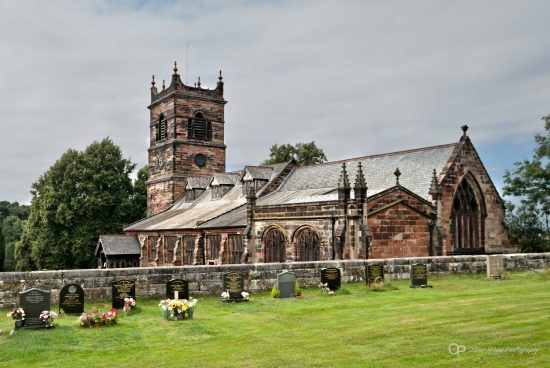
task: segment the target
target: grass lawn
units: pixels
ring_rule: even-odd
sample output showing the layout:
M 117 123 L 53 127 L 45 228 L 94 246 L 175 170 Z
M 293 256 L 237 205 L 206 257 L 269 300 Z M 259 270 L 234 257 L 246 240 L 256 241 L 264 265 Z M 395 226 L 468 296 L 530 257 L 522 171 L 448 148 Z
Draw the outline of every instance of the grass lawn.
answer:
M 64 316 L 56 320 L 56 329 L 35 331 L 19 330 L 9 337 L 14 322 L 6 317 L 7 310 L 3 310 L 0 319 L 0 367 L 185 367 L 404 367 L 408 366 L 449 367 L 481 366 L 494 367 L 550 367 L 550 273 L 510 273 L 510 278 L 502 281 L 488 281 L 484 275 L 429 277 L 434 289 L 410 289 L 408 280 L 392 282 L 397 290 L 382 292 L 368 292 L 364 284 L 346 284 L 343 291 L 334 296 L 321 295 L 318 288 L 304 289 L 302 299 L 274 300 L 268 292 L 252 295 L 249 303 L 222 303 L 218 297 L 200 297 L 194 320 L 169 322 L 161 319 L 157 300 L 138 300 L 139 309 L 132 315 L 121 319 L 117 326 L 94 329 L 79 328 L 78 317 Z M 449 344 L 455 343 L 465 351 L 458 355 L 449 353 Z M 456 353 L 456 344 L 450 349 Z M 87 311 L 93 304 L 87 303 Z M 536 349 L 529 352 L 521 349 Z

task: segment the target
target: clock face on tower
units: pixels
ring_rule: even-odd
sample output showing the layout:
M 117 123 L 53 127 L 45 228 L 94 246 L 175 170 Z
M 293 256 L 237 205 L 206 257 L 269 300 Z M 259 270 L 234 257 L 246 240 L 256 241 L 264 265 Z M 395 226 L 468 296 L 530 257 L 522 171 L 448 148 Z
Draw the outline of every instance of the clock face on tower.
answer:
M 200 153 L 194 156 L 194 164 L 200 168 L 204 167 L 206 164 L 206 156 Z

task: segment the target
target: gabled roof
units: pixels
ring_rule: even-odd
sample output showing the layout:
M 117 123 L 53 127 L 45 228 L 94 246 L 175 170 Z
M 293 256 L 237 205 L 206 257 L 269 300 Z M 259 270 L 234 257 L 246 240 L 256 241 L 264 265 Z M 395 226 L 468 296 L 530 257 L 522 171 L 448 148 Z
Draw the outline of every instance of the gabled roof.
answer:
M 139 241 L 136 236 L 120 235 L 100 235 L 96 249 L 95 254 L 97 255 L 100 249 L 102 248 L 104 253 L 106 256 L 119 255 L 141 255 L 141 249 Z
M 198 176 L 196 177 L 188 177 L 187 180 L 187 184 L 186 189 L 206 189 L 212 180 L 212 177 L 206 176 Z
M 239 179 L 239 178 L 241 174 L 240 172 L 236 172 L 232 173 L 215 173 L 211 185 L 235 185 Z

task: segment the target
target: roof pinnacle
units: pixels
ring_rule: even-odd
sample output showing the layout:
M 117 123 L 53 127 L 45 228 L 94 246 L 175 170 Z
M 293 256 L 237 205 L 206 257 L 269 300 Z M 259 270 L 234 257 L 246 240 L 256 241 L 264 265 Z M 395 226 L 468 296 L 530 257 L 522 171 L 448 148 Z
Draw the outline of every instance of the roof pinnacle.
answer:
M 398 167 L 397 169 L 396 167 L 396 171 L 395 169 L 394 174 L 396 178 L 396 186 L 400 186 L 399 179 L 400 175 L 401 177 L 401 173 Z

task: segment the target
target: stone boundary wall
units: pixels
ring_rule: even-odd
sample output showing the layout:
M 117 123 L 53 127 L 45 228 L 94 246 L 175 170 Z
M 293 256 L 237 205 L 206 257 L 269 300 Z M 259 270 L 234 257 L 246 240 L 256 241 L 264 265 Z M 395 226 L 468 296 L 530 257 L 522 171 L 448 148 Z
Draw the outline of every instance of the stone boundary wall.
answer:
M 57 309 L 59 292 L 63 285 L 70 283 L 80 284 L 85 290 L 85 299 L 96 299 L 111 300 L 111 281 L 125 279 L 135 280 L 137 298 L 150 297 L 164 298 L 165 292 L 165 282 L 173 278 L 181 278 L 189 280 L 190 295 L 220 294 L 222 290 L 222 279 L 224 272 L 237 271 L 245 274 L 245 290 L 252 292 L 271 289 L 275 283 L 277 274 L 284 270 L 295 272 L 299 281 L 302 286 L 318 285 L 320 278 L 320 268 L 337 267 L 342 270 L 342 283 L 364 281 L 364 267 L 368 264 L 385 264 L 386 279 L 408 279 L 411 264 L 420 263 L 427 264 L 430 274 L 479 273 L 486 272 L 486 255 L 456 256 L 426 257 L 362 260 L 354 260 L 257 264 L 206 266 L 155 267 L 141 268 L 64 270 L 56 271 L 10 272 L 0 273 L 0 308 L 10 308 L 14 306 L 19 292 L 34 287 L 52 291 L 52 309 Z M 510 271 L 539 270 L 550 268 L 550 253 L 503 254 L 505 269 Z

